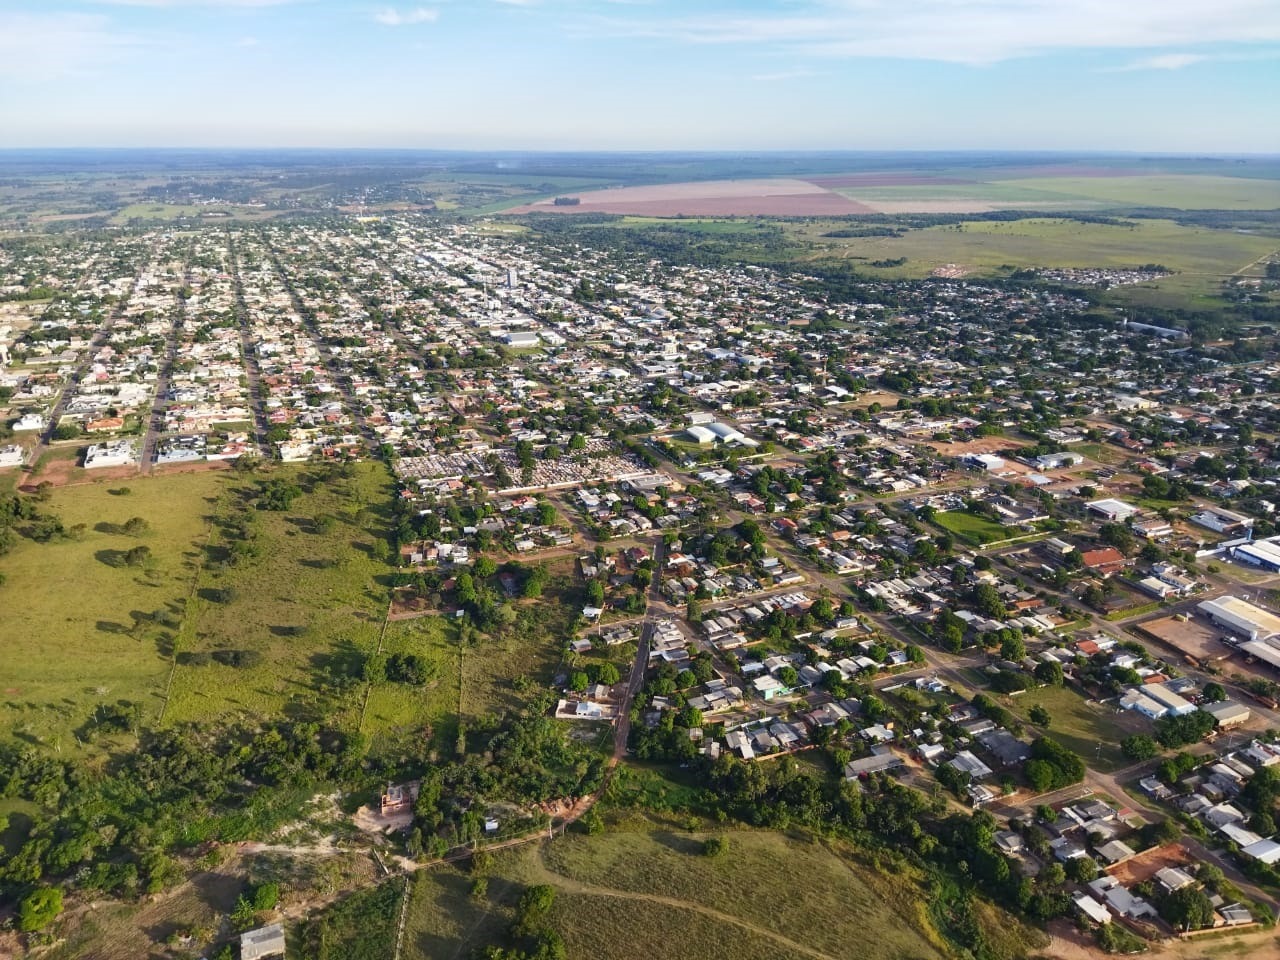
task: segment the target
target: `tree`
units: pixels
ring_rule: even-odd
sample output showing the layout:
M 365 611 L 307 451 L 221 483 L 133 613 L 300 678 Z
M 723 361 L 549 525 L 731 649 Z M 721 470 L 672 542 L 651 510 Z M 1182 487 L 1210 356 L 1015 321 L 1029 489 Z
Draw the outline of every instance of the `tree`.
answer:
M 587 586 L 587 596 L 591 606 L 602 607 L 605 599 L 605 592 L 603 583 L 599 580 L 591 580 Z
M 44 929 L 63 911 L 63 894 L 60 889 L 52 887 L 39 887 L 21 901 L 19 909 L 19 929 L 24 932 L 32 932 Z
M 783 667 L 779 670 L 778 677 L 781 682 L 788 688 L 793 689 L 799 684 L 799 677 L 798 673 L 794 667 L 788 665 Z
M 1026 646 L 1021 636 L 1007 636 L 1001 643 L 1001 657 L 1006 660 L 1013 661 L 1021 661 L 1026 655 Z
M 1161 916 L 1173 927 L 1178 930 L 1188 930 L 1199 929 L 1210 926 L 1213 922 L 1214 912 L 1213 906 L 1205 892 L 1199 886 L 1189 885 L 1174 891 L 1164 898 L 1160 905 Z
M 492 576 L 496 573 L 497 567 L 496 562 L 491 558 L 482 556 L 477 559 L 473 565 L 473 572 L 474 576 L 481 579 L 485 579 Z
M 590 683 L 589 678 L 587 673 L 582 671 L 575 671 L 570 674 L 569 681 L 569 687 L 572 691 L 580 693 L 586 691 Z
M 150 526 L 147 520 L 141 517 L 132 517 L 123 524 L 123 532 L 130 536 L 137 537 L 142 536 L 150 531 Z
M 611 686 L 620 682 L 620 673 L 616 665 L 611 662 L 605 662 L 598 666 L 596 672 L 597 682 L 609 686 Z
M 1154 758 L 1159 752 L 1159 746 L 1152 737 L 1141 734 L 1135 734 L 1124 738 L 1121 742 L 1121 751 L 1127 758 L 1136 762 Z
M 1048 728 L 1051 722 L 1051 717 L 1047 709 L 1039 704 L 1037 704 L 1031 707 L 1029 714 L 1031 721 L 1041 727 Z
M 142 566 L 149 562 L 152 555 L 150 550 L 147 546 L 141 545 L 132 548 L 125 552 L 123 558 L 125 563 L 129 566 Z
M 722 856 L 728 851 L 728 843 L 727 839 L 721 836 L 713 836 L 706 839 L 703 845 L 703 852 L 706 857 L 717 858 Z
M 1038 663 L 1034 670 L 1035 679 L 1042 683 L 1052 686 L 1059 687 L 1064 683 L 1064 672 L 1060 663 L 1051 660 Z
M 1225 688 L 1220 683 L 1214 682 L 1210 682 L 1203 688 L 1203 697 L 1206 702 L 1220 702 L 1227 700 L 1227 694 Z
M 1099 870 L 1097 863 L 1091 858 L 1087 856 L 1072 858 L 1066 862 L 1066 870 L 1068 877 L 1074 882 L 1083 884 L 1092 881 L 1098 876 Z

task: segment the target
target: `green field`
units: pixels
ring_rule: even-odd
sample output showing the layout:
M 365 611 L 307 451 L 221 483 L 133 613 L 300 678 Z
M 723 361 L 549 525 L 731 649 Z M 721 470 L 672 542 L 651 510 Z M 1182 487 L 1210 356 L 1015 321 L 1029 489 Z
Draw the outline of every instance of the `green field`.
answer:
M 1017 535 L 1018 531 L 1007 528 L 983 517 L 963 511 L 950 511 L 935 514 L 934 522 L 956 536 L 970 543 L 979 545 L 1005 539 Z
M 1186 210 L 1209 209 L 1240 210 L 1274 209 L 1280 206 L 1280 180 L 1194 175 L 1146 175 L 1095 177 L 1029 177 L 966 183 L 935 183 L 840 187 L 835 191 L 856 201 L 899 204 L 942 202 L 969 202 L 997 207 L 1010 206 L 1045 210 L 1063 208 L 1078 210 L 1143 207 L 1157 207 Z
M 386 580 L 392 569 L 373 555 L 375 542 L 386 539 L 391 480 L 382 464 L 359 464 L 350 478 L 318 481 L 313 471 L 298 467 L 278 467 L 271 476 L 292 477 L 307 491 L 283 512 L 255 510 L 244 498 L 257 481 L 237 478 L 220 507 L 220 519 L 201 580 L 184 620 L 166 722 L 238 716 L 310 715 L 352 727 L 357 719 L 363 688 L 359 681 L 364 656 L 375 649 L 387 607 Z M 259 557 L 221 568 L 232 545 L 227 522 L 247 515 L 256 529 Z M 262 656 L 259 665 L 238 667 L 217 662 L 194 664 L 193 656 L 248 650 Z M 317 530 L 315 517 L 333 517 L 332 529 Z M 230 602 L 216 600 L 214 590 L 233 590 Z
M 1118 715 L 1113 707 L 1091 704 L 1081 695 L 1067 687 L 1044 687 L 1031 690 L 1015 698 L 1002 697 L 1000 701 L 1012 710 L 1032 729 L 1028 716 L 1031 707 L 1038 704 L 1050 713 L 1051 723 L 1046 733 L 1064 746 L 1079 754 L 1089 766 L 1105 772 L 1118 769 L 1127 763 L 1119 749 L 1119 741 L 1130 733 L 1149 732 L 1149 725 L 1129 714 Z
M 56 488 L 43 510 L 57 514 L 74 535 L 45 544 L 22 538 L 0 565 L 7 578 L 0 591 L 6 612 L 5 701 L 0 733 L 65 750 L 94 742 L 109 747 L 115 740 L 95 736 L 91 719 L 100 707 L 122 705 L 143 725 L 243 716 L 252 718 L 309 715 L 354 727 L 364 695 L 359 671 L 365 654 L 375 648 L 386 611 L 389 565 L 376 555 L 375 544 L 386 537 L 391 481 L 381 464 L 363 464 L 350 477 L 321 480 L 313 469 L 277 466 L 269 476 L 294 479 L 306 491 L 284 512 L 256 510 L 251 495 L 261 477 L 244 477 L 225 471 L 150 476 Z M 253 530 L 256 555 L 229 565 L 232 523 L 245 517 Z M 372 728 L 419 718 L 415 712 L 390 709 L 372 714 Z M 150 562 L 128 567 L 123 553 L 139 544 L 151 550 Z M 147 521 L 148 530 L 134 537 L 119 528 L 135 516 Z M 246 651 L 259 662 L 238 666 L 218 661 Z M 321 514 L 334 519 L 323 531 L 313 521 Z
M 1225 230 L 1183 226 L 1168 220 L 1137 220 L 1118 225 L 1084 223 L 1068 219 L 1035 218 L 1015 221 L 970 221 L 959 225 L 910 230 L 900 237 L 821 238 L 828 226 L 787 226 L 793 236 L 818 244 L 813 255 L 872 260 L 908 258 L 902 267 L 882 271 L 885 276 L 923 276 L 943 264 L 957 264 L 983 274 L 1021 267 L 1133 267 L 1153 262 L 1198 278 L 1210 278 L 1214 284 L 1280 247 L 1280 239 Z
M 72 733 L 84 725 L 98 704 L 139 703 L 144 722 L 153 722 L 159 714 L 169 665 L 173 633 L 152 621 L 156 611 L 178 609 L 190 593 L 215 502 L 226 489 L 226 473 L 193 473 L 59 488 L 42 509 L 60 515 L 66 529 L 84 523 L 84 537 L 40 544 L 23 538 L 0 563 L 7 580 L 0 589 L 5 625 L 4 711 L 0 716 L 0 734 L 67 750 L 77 748 Z M 149 547 L 154 559 L 146 569 L 120 565 L 121 553 L 139 544 Z M 147 520 L 151 531 L 137 538 L 110 531 L 134 516 Z
M 549 883 L 558 891 L 548 922 L 565 939 L 569 956 L 617 960 L 645 960 L 655 954 L 674 960 L 822 957 L 874 960 L 909 957 L 919 960 L 950 955 L 926 920 L 922 890 L 911 877 L 884 873 L 846 849 L 763 831 L 728 830 L 729 853 L 712 859 L 701 854 L 705 832 L 671 832 L 648 820 L 636 818 L 593 838 L 579 834 L 495 854 L 484 899 L 470 897 L 471 877 L 461 868 L 445 867 L 422 873 L 413 892 L 405 940 L 405 958 L 465 957 L 476 948 L 501 941 L 513 915 L 512 906 L 526 884 Z
M 1032 183 L 1038 192 L 1078 197 L 1101 202 L 1109 206 L 1149 206 L 1191 210 L 1198 209 L 1274 209 L 1280 206 L 1280 180 L 1194 175 L 1150 175 L 1145 176 L 1054 178 L 1023 179 L 993 182 L 992 186 L 1022 186 Z

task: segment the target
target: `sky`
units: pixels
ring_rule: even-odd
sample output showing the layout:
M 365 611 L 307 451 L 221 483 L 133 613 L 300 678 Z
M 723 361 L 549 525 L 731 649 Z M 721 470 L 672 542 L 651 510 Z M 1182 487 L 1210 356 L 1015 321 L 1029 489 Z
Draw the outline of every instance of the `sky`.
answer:
M 0 147 L 124 146 L 147 147 L 381 147 L 494 150 L 1033 150 L 1240 153 L 1280 153 L 1280 2 L 1276 0 L 417 0 L 392 4 L 317 0 L 0 0 Z

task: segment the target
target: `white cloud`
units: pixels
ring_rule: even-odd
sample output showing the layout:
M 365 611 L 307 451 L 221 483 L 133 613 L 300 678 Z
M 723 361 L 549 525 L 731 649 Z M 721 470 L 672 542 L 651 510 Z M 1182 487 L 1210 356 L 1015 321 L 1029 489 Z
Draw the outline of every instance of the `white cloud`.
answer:
M 774 82 L 818 76 L 818 73 L 809 69 L 800 68 L 766 73 L 754 74 L 751 79 L 763 82 Z
M 37 81 L 78 74 L 92 73 L 98 68 L 118 61 L 143 42 L 139 37 L 114 30 L 107 18 L 99 15 L 66 12 L 46 13 L 0 13 L 0 75 L 18 80 Z
M 300 2 L 300 0 L 91 0 L 93 3 L 118 6 L 161 8 L 196 7 L 231 8 L 247 8 L 277 6 Z
M 716 16 L 690 16 L 661 20 L 599 17 L 583 26 L 587 32 L 708 44 L 769 44 L 835 57 L 880 57 L 985 64 L 1018 57 L 1069 50 L 1146 49 L 1220 43 L 1259 43 L 1280 41 L 1280 5 L 1272 0 L 1032 0 L 797 0 L 778 13 L 764 13 L 740 0 L 737 13 L 729 11 Z
M 1115 69 L 1119 71 L 1160 70 L 1178 70 L 1213 59 L 1206 55 L 1183 53 L 1169 53 L 1142 58 L 1124 66 Z
M 438 19 L 439 11 L 431 8 L 418 7 L 401 11 L 388 7 L 374 13 L 374 21 L 387 26 L 397 26 L 410 25 L 434 22 Z

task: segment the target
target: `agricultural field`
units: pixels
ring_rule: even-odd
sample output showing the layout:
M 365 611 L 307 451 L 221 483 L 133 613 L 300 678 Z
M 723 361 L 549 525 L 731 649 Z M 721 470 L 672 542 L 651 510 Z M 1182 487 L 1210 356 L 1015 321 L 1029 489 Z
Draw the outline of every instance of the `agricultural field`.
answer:
M 578 200 L 578 204 L 557 206 L 550 199 L 510 204 L 503 212 L 605 213 L 658 216 L 804 216 L 882 214 L 981 213 L 1000 210 L 1087 211 L 1146 207 L 1185 210 L 1269 210 L 1280 208 L 1280 180 L 1186 172 L 1135 171 L 1122 168 L 1101 171 L 1070 165 L 1058 167 L 930 170 L 869 173 L 806 175 L 658 183 L 570 191 L 567 184 L 561 192 Z
M 526 885 L 545 882 L 557 890 L 548 923 L 564 937 L 570 955 L 622 960 L 651 956 L 655 944 L 662 944 L 662 956 L 682 959 L 831 957 L 867 959 L 910 957 L 922 960 L 950 955 L 926 920 L 922 891 L 910 877 L 887 875 L 849 850 L 769 832 L 738 829 L 727 831 L 728 853 L 715 859 L 702 854 L 705 831 L 675 832 L 647 818 L 623 821 L 596 837 L 572 833 L 554 842 L 494 853 L 483 897 L 470 894 L 474 875 L 454 866 L 421 873 L 411 899 L 405 957 L 465 956 L 474 948 L 501 941 L 513 915 L 512 906 Z M 767 876 L 769 908 L 761 909 L 761 881 Z M 865 929 L 881 930 L 876 943 L 867 943 Z
M 1034 218 L 1014 221 L 970 221 L 954 225 L 909 230 L 899 237 L 823 238 L 822 233 L 831 231 L 827 225 L 788 225 L 788 232 L 798 240 L 816 243 L 813 258 L 839 257 L 856 261 L 892 260 L 905 257 L 907 261 L 902 267 L 875 269 L 875 276 L 924 276 L 941 265 L 957 264 L 981 275 L 997 274 L 1021 267 L 1132 267 L 1155 262 L 1183 274 L 1217 281 L 1249 266 L 1280 247 L 1280 239 L 1230 231 L 1185 226 L 1166 220 L 1131 220 L 1119 225 L 1087 223 L 1069 219 Z

